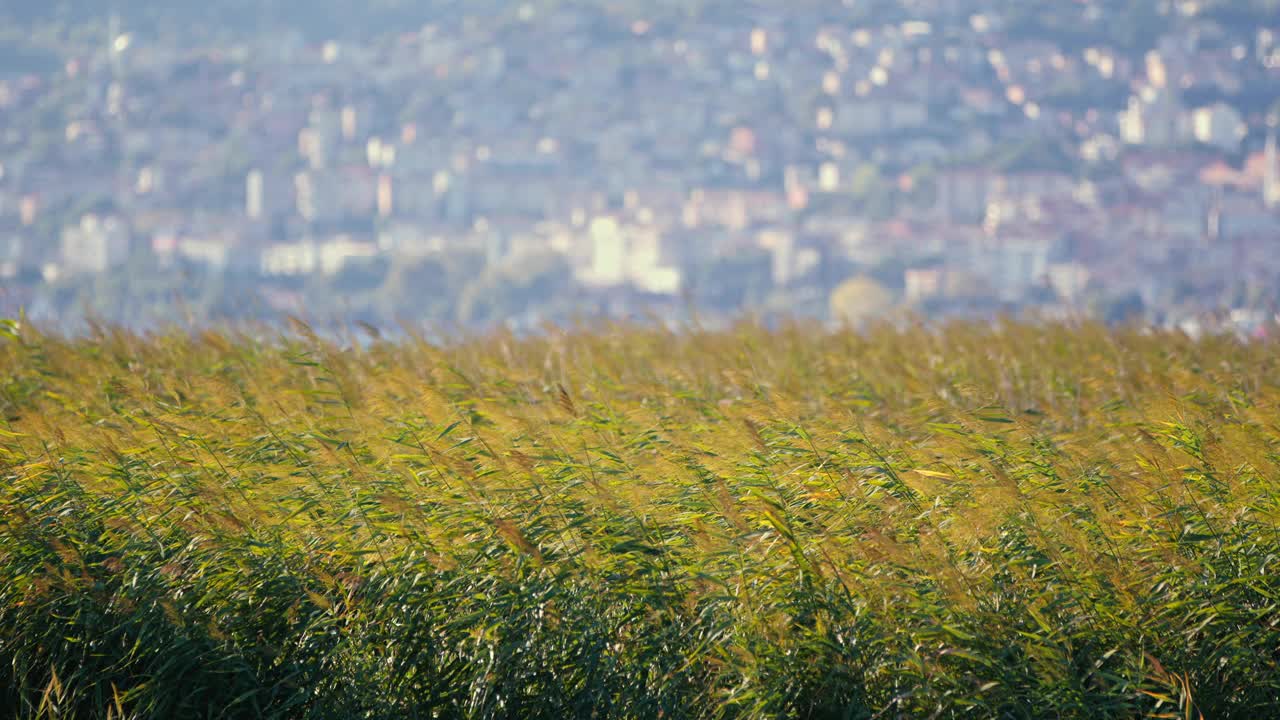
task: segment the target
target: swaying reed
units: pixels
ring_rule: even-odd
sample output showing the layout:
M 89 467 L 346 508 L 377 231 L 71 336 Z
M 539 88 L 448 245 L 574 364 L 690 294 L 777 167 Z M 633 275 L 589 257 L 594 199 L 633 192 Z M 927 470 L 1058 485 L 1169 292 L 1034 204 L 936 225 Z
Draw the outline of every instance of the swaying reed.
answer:
M 1274 344 L 1077 326 L 969 325 L 834 334 L 803 326 L 679 332 L 634 327 L 581 329 L 522 339 L 503 334 L 440 346 L 416 338 L 360 344 L 320 339 L 305 326 L 266 340 L 241 331 L 139 335 L 108 328 L 72 340 L 5 323 L 0 333 L 0 704 L 24 718 L 1140 718 L 1280 718 L 1280 357 Z

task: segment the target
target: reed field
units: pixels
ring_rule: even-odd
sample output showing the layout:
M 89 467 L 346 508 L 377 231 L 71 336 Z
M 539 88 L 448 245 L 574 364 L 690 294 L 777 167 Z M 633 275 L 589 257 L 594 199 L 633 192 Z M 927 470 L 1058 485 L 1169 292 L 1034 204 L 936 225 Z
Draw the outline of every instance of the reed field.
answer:
M 1257 341 L 1077 325 L 963 324 L 836 333 L 801 325 L 673 332 L 651 327 L 585 327 L 520 338 L 502 333 L 444 343 L 365 336 L 322 339 L 300 322 L 288 331 L 237 330 L 135 334 L 109 327 L 71 338 L 7 322 L 0 326 L 0 703 L 24 718 L 1280 718 L 1280 345 Z

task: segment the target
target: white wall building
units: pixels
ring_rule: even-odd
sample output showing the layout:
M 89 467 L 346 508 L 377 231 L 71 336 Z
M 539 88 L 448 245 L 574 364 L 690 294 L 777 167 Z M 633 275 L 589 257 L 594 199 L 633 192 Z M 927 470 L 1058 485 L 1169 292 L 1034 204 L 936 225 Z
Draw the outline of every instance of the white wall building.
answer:
M 246 178 L 246 193 L 245 212 L 248 217 L 255 220 L 262 218 L 265 210 L 265 182 L 263 174 L 260 170 L 254 169 L 249 172 Z
M 1234 152 L 1239 149 L 1241 142 L 1247 131 L 1246 126 L 1240 113 L 1230 106 L 1220 102 L 1210 106 L 1196 109 L 1192 114 L 1192 124 L 1194 137 L 1199 142 L 1217 147 L 1228 152 Z
M 63 270 L 68 273 L 100 273 L 123 264 L 128 259 L 130 240 L 129 231 L 119 219 L 114 217 L 102 218 L 96 215 L 89 214 L 82 217 L 79 224 L 65 228 L 62 233 L 60 247 Z
M 580 279 L 586 284 L 604 287 L 615 287 L 628 284 L 642 291 L 657 294 L 674 294 L 679 292 L 682 277 L 678 268 L 665 263 L 666 255 L 662 234 L 655 227 L 632 224 L 623 225 L 614 216 L 601 216 L 592 220 L 588 227 L 587 236 L 590 249 L 588 265 L 579 272 Z
M 1186 139 L 1187 135 L 1181 107 L 1176 96 L 1167 88 L 1158 88 L 1147 86 L 1139 94 L 1130 97 L 1127 109 L 1118 115 L 1121 137 L 1126 143 L 1159 147 L 1174 145 Z
M 1047 274 L 1049 283 L 1058 297 L 1068 302 L 1072 302 L 1079 299 L 1087 287 L 1091 276 L 1090 272 L 1087 267 L 1078 262 L 1071 261 L 1062 263 L 1052 263 L 1047 266 Z

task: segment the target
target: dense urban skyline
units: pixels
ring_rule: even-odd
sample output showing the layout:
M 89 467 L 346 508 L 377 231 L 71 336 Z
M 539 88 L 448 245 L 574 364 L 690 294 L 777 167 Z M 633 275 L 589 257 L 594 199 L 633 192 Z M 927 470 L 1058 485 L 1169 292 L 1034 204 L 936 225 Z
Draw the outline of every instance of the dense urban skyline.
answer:
M 76 2 L 8 9 L 0 60 L 0 313 L 72 321 L 86 313 L 139 326 L 169 319 L 307 317 L 527 327 L 577 316 L 731 318 L 743 312 L 857 321 L 907 312 L 928 316 L 1017 314 L 1135 317 L 1194 331 L 1213 321 L 1253 333 L 1273 318 L 1280 299 L 1280 167 L 1275 142 L 1280 81 L 1280 10 L 1274 2 L 980 2 L 965 0 L 773 4 L 701 3 L 372 3 L 356 18 L 328 4 L 214 2 L 175 9 Z

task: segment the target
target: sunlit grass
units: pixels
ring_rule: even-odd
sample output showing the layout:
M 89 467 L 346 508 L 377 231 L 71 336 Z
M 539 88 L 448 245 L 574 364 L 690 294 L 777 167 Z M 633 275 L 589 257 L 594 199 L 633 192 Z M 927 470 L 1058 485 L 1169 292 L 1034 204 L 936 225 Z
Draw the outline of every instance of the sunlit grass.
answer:
M 141 336 L 110 328 L 73 340 L 8 324 L 0 333 L 0 702 L 21 717 L 708 717 L 1268 717 L 1280 715 L 1280 365 L 1274 344 L 1078 327 L 1009 325 L 830 333 L 807 327 L 675 333 L 649 328 L 595 328 L 524 339 L 503 335 L 439 346 L 417 339 L 372 344 L 321 340 L 301 325 L 284 337 L 235 332 Z

